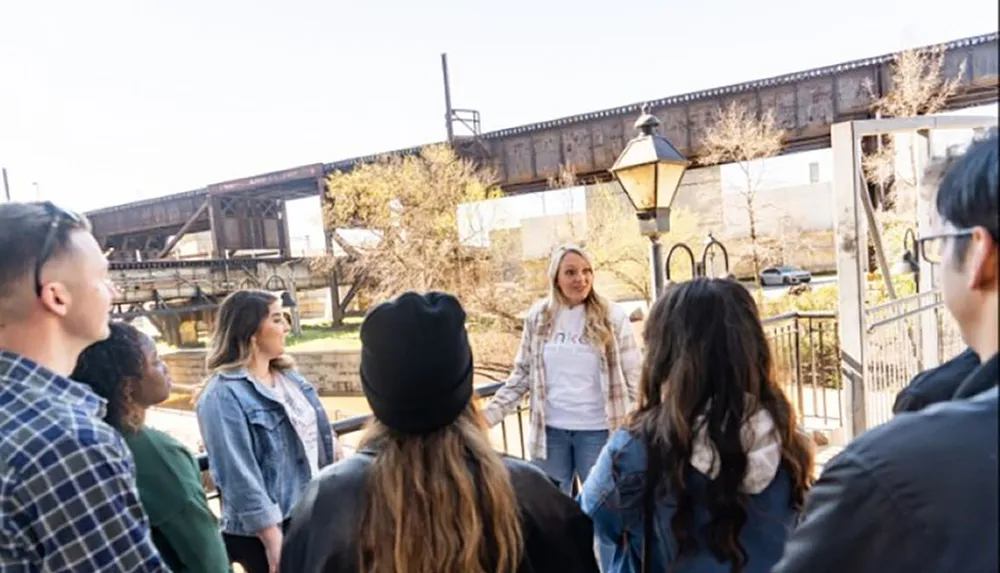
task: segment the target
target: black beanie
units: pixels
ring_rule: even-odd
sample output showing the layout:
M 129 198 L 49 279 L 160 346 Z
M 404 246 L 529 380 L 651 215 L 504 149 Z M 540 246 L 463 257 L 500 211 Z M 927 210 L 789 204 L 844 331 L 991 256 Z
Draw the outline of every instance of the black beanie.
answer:
M 473 394 L 473 359 L 465 327 L 465 312 L 456 298 L 446 293 L 432 292 L 423 295 L 408 292 L 371 310 L 360 327 L 362 346 L 360 373 L 363 390 L 375 417 L 388 427 L 404 433 L 415 434 L 428 433 L 453 423 L 468 405 Z

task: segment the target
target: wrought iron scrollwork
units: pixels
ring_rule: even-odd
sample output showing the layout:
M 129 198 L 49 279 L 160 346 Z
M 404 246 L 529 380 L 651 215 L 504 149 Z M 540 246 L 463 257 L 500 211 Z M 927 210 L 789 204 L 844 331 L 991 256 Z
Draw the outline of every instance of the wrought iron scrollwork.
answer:
M 671 281 L 671 264 L 672 258 L 676 252 L 682 251 L 686 254 L 690 264 L 692 278 L 706 276 L 709 268 L 708 263 L 710 259 L 714 262 L 716 249 L 721 252 L 723 258 L 724 270 L 723 275 L 728 277 L 729 271 L 729 258 L 728 251 L 725 246 L 710 233 L 702 250 L 700 260 L 696 261 L 694 253 L 690 246 L 682 242 L 674 244 L 669 251 L 665 261 L 665 270 L 664 275 L 667 281 Z M 714 270 L 714 263 L 712 267 Z
M 665 270 L 664 275 L 667 282 L 671 281 L 671 264 L 672 258 L 677 251 L 680 250 L 684 251 L 687 255 L 690 262 L 690 265 L 692 277 L 697 276 L 697 269 L 693 252 L 687 244 L 683 243 L 675 243 L 669 251 L 665 261 Z
M 720 250 L 723 256 L 724 271 L 723 276 L 729 275 L 729 259 L 728 252 L 725 246 L 714 237 L 712 233 L 709 233 L 702 253 L 701 264 L 702 276 L 707 275 L 707 264 L 710 253 L 714 264 L 714 250 Z

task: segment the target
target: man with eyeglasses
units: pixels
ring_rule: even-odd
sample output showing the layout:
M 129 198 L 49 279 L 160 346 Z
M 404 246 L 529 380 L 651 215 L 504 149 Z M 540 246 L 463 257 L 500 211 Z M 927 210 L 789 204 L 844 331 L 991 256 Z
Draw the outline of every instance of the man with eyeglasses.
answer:
M 82 350 L 106 337 L 114 288 L 109 281 L 108 264 L 83 217 L 48 203 L 7 203 L 0 206 L 0 573 L 29 571 L 83 573 L 165 571 L 153 542 L 135 487 L 132 458 L 121 437 L 101 420 L 107 404 L 86 386 L 68 379 Z
M 983 572 L 1000 570 L 998 559 L 998 404 L 998 276 L 1000 272 L 998 193 L 1000 174 L 997 132 L 971 145 L 965 154 L 948 165 L 938 187 L 936 206 L 940 221 L 937 231 L 919 240 L 921 256 L 938 265 L 945 305 L 958 323 L 964 340 L 982 363 L 958 385 L 951 399 L 912 413 L 904 413 L 858 437 L 825 466 L 823 473 L 808 496 L 802 521 L 788 541 L 782 561 L 773 569 L 773 573 L 807 573 Z

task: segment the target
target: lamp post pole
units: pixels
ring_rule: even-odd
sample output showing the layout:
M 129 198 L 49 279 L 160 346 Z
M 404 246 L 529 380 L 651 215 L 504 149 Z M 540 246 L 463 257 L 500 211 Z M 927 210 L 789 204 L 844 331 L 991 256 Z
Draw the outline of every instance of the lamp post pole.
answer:
M 659 234 L 649 234 L 650 246 L 650 259 L 651 283 L 653 299 L 657 299 L 662 292 L 664 287 L 664 267 L 662 249 L 662 245 Z

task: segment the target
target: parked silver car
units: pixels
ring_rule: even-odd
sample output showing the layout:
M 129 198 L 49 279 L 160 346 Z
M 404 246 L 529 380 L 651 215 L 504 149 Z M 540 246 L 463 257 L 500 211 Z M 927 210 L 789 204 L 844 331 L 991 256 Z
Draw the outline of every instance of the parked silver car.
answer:
M 811 273 L 805 270 L 791 266 L 781 266 L 768 268 L 761 271 L 760 278 L 761 286 L 788 285 L 792 285 L 810 282 L 812 278 Z

